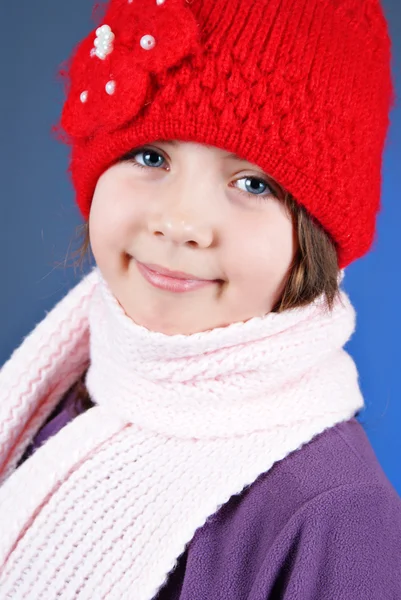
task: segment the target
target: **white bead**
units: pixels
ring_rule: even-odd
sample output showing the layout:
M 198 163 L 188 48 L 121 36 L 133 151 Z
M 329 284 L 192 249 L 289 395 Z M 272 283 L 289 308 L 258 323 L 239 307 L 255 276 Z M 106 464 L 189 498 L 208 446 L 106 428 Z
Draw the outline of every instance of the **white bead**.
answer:
M 158 6 L 163 4 L 165 1 L 166 0 L 156 0 L 156 3 Z
M 99 28 L 101 33 L 104 34 L 110 33 L 111 31 L 111 29 L 109 25 L 105 24 Z
M 87 101 L 88 97 L 88 91 L 83 91 L 80 96 L 80 100 L 83 104 L 84 103 Z
M 102 51 L 98 50 L 97 49 L 95 53 L 100 59 L 104 60 L 106 56 Z
M 116 82 L 112 80 L 111 80 L 106 84 L 105 89 L 107 93 L 107 94 L 112 95 L 114 94 L 116 85 Z
M 152 49 L 155 46 L 156 42 L 154 37 L 150 35 L 146 35 L 141 38 L 140 43 L 141 47 L 146 50 Z

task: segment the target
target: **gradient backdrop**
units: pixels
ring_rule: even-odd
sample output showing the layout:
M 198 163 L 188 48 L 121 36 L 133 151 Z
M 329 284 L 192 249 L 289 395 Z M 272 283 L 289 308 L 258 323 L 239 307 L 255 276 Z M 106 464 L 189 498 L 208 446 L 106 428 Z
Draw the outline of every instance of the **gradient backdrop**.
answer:
M 2 4 L 0 121 L 0 258 L 1 279 L 0 308 L 0 366 L 4 363 L 14 348 L 77 281 L 73 268 L 63 265 L 77 225 L 81 222 L 67 174 L 68 149 L 54 140 L 50 133 L 51 125 L 57 121 L 63 98 L 62 87 L 55 78 L 59 64 L 69 56 L 73 46 L 94 26 L 91 20 L 92 0 L 62 0 L 9 1 Z M 383 209 L 378 222 L 378 241 L 369 255 L 347 269 L 344 283 L 358 313 L 357 330 L 348 347 L 357 364 L 367 409 L 360 418 L 383 469 L 397 491 L 401 496 L 401 320 L 400 315 L 401 269 L 401 107 L 398 99 L 385 152 L 383 178 Z M 383 4 L 389 22 L 394 50 L 393 67 L 398 95 L 401 99 L 401 0 L 384 0 Z

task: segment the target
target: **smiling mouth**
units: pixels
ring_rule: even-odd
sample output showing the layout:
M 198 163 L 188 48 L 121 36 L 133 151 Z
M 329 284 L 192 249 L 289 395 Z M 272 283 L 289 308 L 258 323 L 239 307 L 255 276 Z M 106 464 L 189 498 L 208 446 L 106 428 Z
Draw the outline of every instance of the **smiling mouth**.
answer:
M 145 265 L 136 260 L 135 262 L 138 270 L 146 281 L 154 287 L 168 292 L 179 293 L 194 291 L 204 287 L 208 287 L 217 283 L 217 280 L 200 280 L 177 278 L 171 277 L 156 271 L 151 270 Z
M 221 283 L 225 282 L 221 279 L 208 279 L 202 278 L 192 274 L 180 271 L 174 271 L 153 263 L 148 263 L 142 262 L 138 260 L 132 255 L 126 253 L 126 255 L 130 260 L 134 260 L 137 264 L 154 273 L 164 277 L 169 278 L 176 280 L 194 281 L 203 282 L 207 282 L 212 283 L 214 282 Z
M 170 270 L 159 265 L 154 264 L 140 263 L 148 269 L 163 276 L 175 279 L 195 281 L 215 281 L 213 280 L 203 279 L 191 274 L 179 271 Z

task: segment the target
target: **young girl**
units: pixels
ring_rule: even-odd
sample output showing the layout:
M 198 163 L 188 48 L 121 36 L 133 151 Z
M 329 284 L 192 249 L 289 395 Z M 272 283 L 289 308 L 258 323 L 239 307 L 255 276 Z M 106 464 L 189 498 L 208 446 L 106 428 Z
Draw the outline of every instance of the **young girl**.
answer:
M 395 600 L 401 598 L 401 501 L 385 475 L 356 416 L 364 407 L 354 362 L 343 348 L 355 329 L 355 312 L 341 285 L 344 268 L 371 248 L 380 201 L 381 163 L 394 94 L 390 69 L 390 40 L 379 0 L 111 0 L 97 27 L 77 48 L 66 72 L 69 92 L 60 123 L 72 150 L 70 167 L 79 206 L 87 226 L 83 251 L 91 246 L 97 264 L 24 340 L 0 372 L 0 598 L 39 600 L 152 600 Z

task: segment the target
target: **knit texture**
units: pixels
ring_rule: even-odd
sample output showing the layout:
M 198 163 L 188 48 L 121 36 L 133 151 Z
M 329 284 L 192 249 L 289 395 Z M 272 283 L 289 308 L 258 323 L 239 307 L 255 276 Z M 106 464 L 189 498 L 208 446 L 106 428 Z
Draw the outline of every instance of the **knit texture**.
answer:
M 71 145 L 72 152 L 70 168 L 78 204 L 83 216 L 87 220 L 96 183 L 103 172 L 131 149 L 160 139 L 192 141 L 226 149 L 257 165 L 293 195 L 321 224 L 336 244 L 341 269 L 367 252 L 374 241 L 376 215 L 380 208 L 382 156 L 395 94 L 391 73 L 391 43 L 386 22 L 379 0 L 191 0 L 140 1 L 110 0 L 101 21 L 110 27 L 114 40 L 103 60 L 93 53 L 98 35 L 95 29 L 77 46 L 68 64 L 61 72 L 65 76 L 67 97 L 59 128 L 62 139 Z
M 355 313 L 344 291 L 330 314 L 321 296 L 312 305 L 195 334 L 169 336 L 140 327 L 126 315 L 96 268 L 55 307 L 24 341 L 0 372 L 1 475 L 4 481 L 0 490 L 0 597 L 18 599 L 121 599 L 152 600 L 199 527 L 232 497 L 289 454 L 332 425 L 348 420 L 363 407 L 355 364 L 343 348 L 355 328 Z M 73 420 L 15 471 L 14 467 L 35 432 L 76 376 L 90 363 L 86 383 L 96 406 Z

